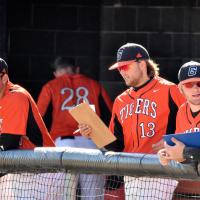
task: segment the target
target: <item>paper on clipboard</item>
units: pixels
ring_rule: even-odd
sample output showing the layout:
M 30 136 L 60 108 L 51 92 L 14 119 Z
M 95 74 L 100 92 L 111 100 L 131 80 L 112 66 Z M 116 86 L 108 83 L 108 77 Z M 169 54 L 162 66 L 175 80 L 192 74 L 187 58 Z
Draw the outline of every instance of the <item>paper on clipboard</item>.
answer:
M 101 148 L 111 143 L 116 140 L 116 138 L 107 127 L 94 111 L 90 108 L 89 104 L 85 103 L 81 103 L 69 111 L 69 112 L 72 116 L 78 123 L 82 123 L 90 125 L 92 129 L 91 138 L 98 148 Z

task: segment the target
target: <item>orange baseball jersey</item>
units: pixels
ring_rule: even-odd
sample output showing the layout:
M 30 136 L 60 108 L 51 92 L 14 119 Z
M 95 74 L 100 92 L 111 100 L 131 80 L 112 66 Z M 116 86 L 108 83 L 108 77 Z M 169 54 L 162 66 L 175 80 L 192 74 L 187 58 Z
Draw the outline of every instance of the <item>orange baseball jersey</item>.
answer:
M 31 149 L 37 146 L 55 146 L 48 132 L 36 105 L 30 94 L 23 88 L 18 85 L 15 85 L 8 81 L 7 87 L 5 91 L 5 95 L 0 99 L 0 134 L 5 134 L 22 135 L 21 142 L 21 146 L 18 148 L 27 149 Z
M 180 108 L 177 114 L 176 123 L 176 133 L 185 133 L 196 132 L 200 132 L 200 113 L 195 117 L 192 116 L 191 110 L 189 105 L 187 104 L 189 103 L 184 103 Z
M 68 136 L 73 135 L 73 132 L 77 129 L 78 125 L 77 123 L 68 112 L 71 109 L 75 106 L 85 101 L 89 103 L 95 105 L 96 113 L 101 117 L 104 122 L 108 124 L 110 120 L 111 116 L 112 103 L 108 95 L 105 90 L 98 82 L 80 74 L 74 75 L 64 75 L 60 77 L 54 79 L 50 81 L 44 85 L 39 96 L 37 105 L 42 116 L 44 116 L 51 101 L 53 107 L 52 116 L 52 121 L 50 133 L 54 140 L 55 138 L 62 136 Z
M 190 106 L 187 104 L 189 103 L 184 103 L 179 109 L 176 120 L 176 133 L 185 133 L 196 132 L 200 132 L 200 113 L 197 114 L 197 116 L 193 117 L 191 111 Z M 199 182 L 187 181 L 180 181 L 177 190 L 178 192 L 193 194 L 200 194 L 200 184 Z
M 117 151 L 121 150 L 125 152 L 146 153 L 152 153 L 152 144 L 159 142 L 164 134 L 169 133 L 175 133 L 175 121 L 178 108 L 185 100 L 179 91 L 176 85 L 166 80 L 159 77 L 155 77 L 143 86 L 139 88 L 136 91 L 132 88 L 128 89 L 116 98 L 113 107 L 112 118 L 110 124 L 110 129 L 118 139 L 116 144 L 120 147 Z

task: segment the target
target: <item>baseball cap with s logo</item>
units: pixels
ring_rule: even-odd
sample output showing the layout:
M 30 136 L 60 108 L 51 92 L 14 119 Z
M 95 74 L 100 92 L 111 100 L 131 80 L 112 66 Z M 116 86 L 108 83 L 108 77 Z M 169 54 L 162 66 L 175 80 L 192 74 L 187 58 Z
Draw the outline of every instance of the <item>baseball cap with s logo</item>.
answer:
M 193 61 L 189 61 L 191 62 L 186 62 L 188 63 L 183 64 L 179 70 L 178 75 L 178 79 L 180 83 L 183 83 L 195 81 L 198 79 L 200 79 L 200 63 Z
M 127 65 L 135 61 L 142 60 L 149 60 L 150 58 L 148 51 L 141 45 L 140 44 L 132 43 L 127 43 L 119 48 L 117 52 L 117 62 L 108 69 L 111 70 L 112 70 L 122 66 Z

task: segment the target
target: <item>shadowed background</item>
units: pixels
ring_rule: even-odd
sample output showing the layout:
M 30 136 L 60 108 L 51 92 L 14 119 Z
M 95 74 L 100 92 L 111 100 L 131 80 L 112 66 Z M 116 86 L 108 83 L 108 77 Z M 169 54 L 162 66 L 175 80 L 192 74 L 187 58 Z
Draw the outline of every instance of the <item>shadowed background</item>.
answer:
M 167 78 L 172 81 L 177 82 L 177 72 L 179 68 L 185 61 L 194 60 L 199 61 L 200 55 L 200 0 L 100 0 L 23 0 L 19 1 L 9 0 L 0 0 L 0 56 L 6 59 L 9 65 L 9 72 L 11 80 L 20 84 L 29 90 L 36 100 L 42 85 L 52 77 L 52 70 L 50 64 L 56 55 L 75 57 L 77 63 L 81 68 L 82 73 L 100 81 L 106 88 L 112 98 L 121 92 L 125 87 L 122 79 L 117 72 L 110 72 L 106 69 L 115 62 L 117 49 L 126 42 L 135 42 L 144 45 L 148 50 L 152 58 L 160 64 L 160 73 L 162 77 Z

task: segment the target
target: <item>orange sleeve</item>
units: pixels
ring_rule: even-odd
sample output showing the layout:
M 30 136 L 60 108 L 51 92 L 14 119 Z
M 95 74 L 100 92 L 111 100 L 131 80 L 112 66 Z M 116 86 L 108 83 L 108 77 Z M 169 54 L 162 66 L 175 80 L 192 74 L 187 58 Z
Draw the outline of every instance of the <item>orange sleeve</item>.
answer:
M 173 85 L 170 89 L 170 92 L 171 96 L 178 107 L 179 107 L 186 101 L 184 97 L 180 92 L 177 85 Z
M 24 94 L 16 92 L 15 91 L 12 95 L 12 99 L 8 99 L 9 103 L 9 106 L 6 107 L 6 111 L 5 109 L 3 112 L 2 133 L 7 133 L 19 135 L 26 135 L 26 130 L 28 114 L 29 107 L 29 103 L 28 99 Z
M 44 85 L 42 89 L 38 98 L 37 105 L 40 113 L 42 117 L 45 115 L 46 111 L 51 100 L 51 90 L 49 85 L 47 84 L 45 85 Z

